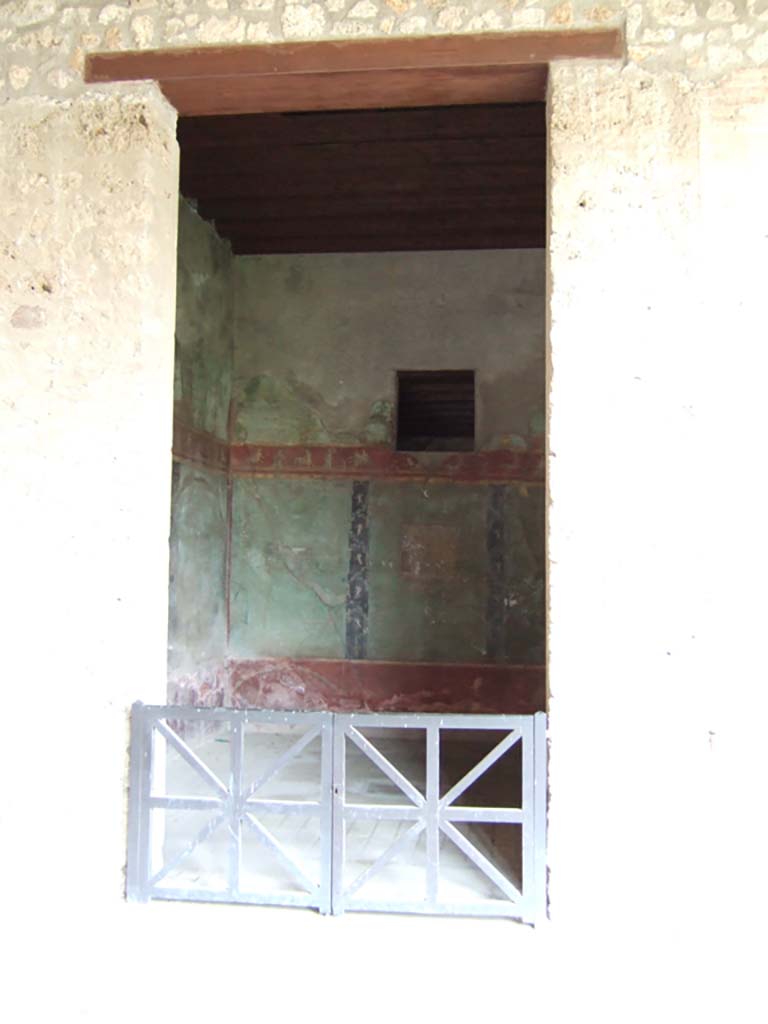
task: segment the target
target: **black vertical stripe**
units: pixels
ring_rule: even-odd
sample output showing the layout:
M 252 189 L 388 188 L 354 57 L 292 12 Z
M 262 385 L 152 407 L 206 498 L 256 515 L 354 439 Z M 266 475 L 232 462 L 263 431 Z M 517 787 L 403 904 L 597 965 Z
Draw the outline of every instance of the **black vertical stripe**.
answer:
M 488 579 L 486 625 L 486 648 L 488 660 L 499 661 L 503 660 L 505 652 L 506 615 L 505 600 L 505 567 L 504 550 L 505 546 L 504 509 L 506 488 L 502 485 L 493 485 L 488 488 L 488 501 L 486 515 L 486 534 L 488 569 Z
M 345 657 L 351 659 L 365 659 L 367 651 L 368 621 L 368 568 L 369 528 L 368 513 L 369 483 L 365 481 L 354 481 L 352 487 L 351 519 L 349 541 L 350 560 L 349 564 L 346 612 L 346 626 Z

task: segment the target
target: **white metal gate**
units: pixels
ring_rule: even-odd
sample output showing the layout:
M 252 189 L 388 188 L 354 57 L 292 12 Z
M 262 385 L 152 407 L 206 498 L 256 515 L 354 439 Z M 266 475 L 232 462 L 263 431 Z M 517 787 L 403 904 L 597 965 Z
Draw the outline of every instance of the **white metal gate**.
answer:
M 148 706 L 138 703 L 133 707 L 127 897 L 133 900 L 172 899 L 305 906 L 336 914 L 357 910 L 514 917 L 532 924 L 546 913 L 546 715 L 346 714 Z

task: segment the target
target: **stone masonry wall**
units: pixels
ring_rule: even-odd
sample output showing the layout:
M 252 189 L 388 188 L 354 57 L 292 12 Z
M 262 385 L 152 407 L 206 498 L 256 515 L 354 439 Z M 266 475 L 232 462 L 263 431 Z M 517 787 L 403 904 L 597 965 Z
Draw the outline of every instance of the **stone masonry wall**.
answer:
M 81 91 L 84 56 L 87 52 L 221 44 L 267 43 L 286 40 L 468 33 L 550 28 L 557 29 L 625 24 L 630 61 L 651 69 L 676 67 L 695 79 L 705 79 L 738 67 L 764 66 L 768 61 L 768 0 L 505 0 L 494 5 L 483 0 L 329 0 L 297 3 L 284 0 L 114 0 L 110 3 L 71 3 L 54 0 L 9 0 L 0 9 L 0 97 L 43 95 L 69 97 Z

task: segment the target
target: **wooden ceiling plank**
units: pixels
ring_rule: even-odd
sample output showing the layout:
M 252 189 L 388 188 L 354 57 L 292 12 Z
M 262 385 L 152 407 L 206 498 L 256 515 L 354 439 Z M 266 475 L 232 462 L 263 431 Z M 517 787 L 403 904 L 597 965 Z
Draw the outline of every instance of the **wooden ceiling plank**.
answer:
M 257 162 L 249 166 L 196 173 L 194 167 L 181 167 L 181 191 L 200 199 L 203 195 L 250 196 L 265 194 L 275 189 L 283 195 L 295 189 L 295 194 L 300 195 L 338 191 L 342 181 L 346 191 L 361 193 L 376 190 L 398 192 L 428 188 L 454 191 L 470 186 L 479 190 L 485 187 L 510 187 L 515 182 L 536 183 L 544 178 L 545 162 L 541 160 L 506 160 L 460 164 L 418 164 L 390 167 L 388 173 L 381 173 L 381 164 L 367 160 L 362 153 L 359 159 L 342 164 L 325 163 L 318 166 L 306 160 L 274 166 Z
M 217 230 L 226 237 L 235 237 L 241 235 L 289 236 L 294 235 L 321 234 L 330 238 L 360 231 L 367 233 L 379 231 L 384 234 L 409 229 L 416 231 L 456 231 L 464 229 L 479 230 L 489 229 L 512 230 L 519 228 L 537 228 L 546 222 L 542 211 L 528 211 L 511 213 L 504 211 L 470 212 L 456 213 L 449 216 L 441 212 L 409 213 L 399 218 L 393 213 L 377 215 L 359 215 L 353 210 L 345 217 L 308 216 L 295 218 L 239 221 L 216 221 Z
M 445 236 L 390 235 L 383 237 L 379 235 L 328 240 L 315 237 L 296 238 L 289 240 L 281 238 L 251 240 L 241 238 L 231 240 L 234 255 L 273 255 L 298 254 L 438 251 L 540 249 L 545 247 L 545 233 L 543 229 L 529 235 L 518 235 L 481 233 L 465 234 L 460 237 L 455 233 Z
M 421 211 L 441 212 L 450 216 L 453 212 L 498 211 L 502 216 L 506 211 L 515 212 L 544 208 L 546 195 L 543 184 L 535 189 L 506 189 L 500 193 L 480 194 L 476 191 L 452 196 L 431 193 L 391 196 L 325 196 L 270 198 L 256 197 L 250 200 L 230 199 L 212 199 L 199 202 L 197 208 L 199 214 L 203 219 L 224 222 L 243 222 L 247 220 L 278 219 L 284 220 L 291 217 L 306 217 L 318 212 L 328 216 L 344 216 L 354 210 L 359 216 L 371 213 L 408 214 Z
M 271 242 L 275 240 L 307 238 L 324 241 L 345 238 L 360 238 L 406 236 L 410 234 L 440 238 L 455 238 L 479 235 L 494 235 L 510 237 L 517 233 L 529 234 L 545 229 L 544 219 L 526 221 L 520 220 L 504 223 L 449 223 L 438 220 L 425 220 L 418 225 L 407 222 L 391 223 L 387 228 L 376 222 L 351 219 L 343 224 L 338 224 L 331 229 L 320 228 L 308 222 L 301 231 L 299 224 L 291 231 L 281 230 L 279 225 L 245 227 L 241 229 L 233 228 L 229 236 L 233 243 L 238 240 Z
M 535 161 L 543 166 L 546 159 L 546 141 L 543 137 L 519 139 L 513 136 L 502 138 L 478 138 L 472 139 L 401 141 L 378 140 L 365 143 L 341 141 L 308 147 L 234 141 L 226 146 L 227 160 L 224 169 L 241 174 L 243 166 L 257 166 L 261 168 L 279 168 L 283 166 L 302 166 L 308 169 L 330 165 L 348 167 L 363 164 L 381 168 L 433 164 L 488 163 Z M 196 173 L 215 171 L 222 172 L 221 150 L 209 149 L 185 155 Z
M 184 152 L 191 155 L 217 149 L 222 145 L 261 145 L 265 143 L 306 147 L 340 141 L 358 144 L 379 141 L 409 141 L 446 139 L 503 138 L 534 139 L 546 136 L 545 104 L 537 103 L 370 110 L 352 110 L 331 112 L 223 115 L 219 117 L 180 117 L 177 126 L 178 140 Z

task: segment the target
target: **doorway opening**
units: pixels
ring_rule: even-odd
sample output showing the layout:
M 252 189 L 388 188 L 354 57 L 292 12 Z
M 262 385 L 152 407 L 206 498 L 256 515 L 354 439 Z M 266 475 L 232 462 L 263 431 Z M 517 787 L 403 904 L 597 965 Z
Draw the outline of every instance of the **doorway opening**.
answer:
M 516 104 L 180 118 L 181 193 L 178 265 L 168 704 L 276 711 L 526 716 L 545 709 L 545 586 L 544 435 L 545 369 L 545 110 L 542 102 Z M 522 886 L 523 825 L 493 820 L 443 824 L 437 843 L 444 865 L 456 860 L 454 882 L 491 906 L 503 885 Z M 350 819 L 345 837 L 349 859 L 367 872 L 400 843 L 393 865 L 373 871 L 376 881 L 422 877 L 413 859 L 427 860 L 427 835 L 408 816 L 378 821 Z M 374 752 L 356 750 L 347 784 L 365 791 L 373 809 L 385 789 L 391 802 L 398 791 L 375 758 L 426 780 L 428 747 L 422 727 L 385 729 L 379 721 L 371 740 Z M 484 759 L 506 735 L 502 719 L 496 732 L 455 728 L 443 735 L 443 789 Z M 522 744 L 484 776 L 484 807 L 523 807 Z M 176 723 L 184 742 L 208 766 L 228 763 L 229 734 L 201 716 Z M 320 771 L 306 752 L 291 767 L 308 793 L 320 784 Z M 271 829 L 291 848 L 295 816 Z M 168 748 L 168 779 L 186 765 L 178 750 Z M 259 729 L 245 733 L 264 754 L 266 743 Z M 323 835 L 318 811 L 315 849 L 319 857 Z M 493 878 L 470 859 L 479 856 Z
M 524 104 L 180 118 L 181 200 L 178 260 L 169 702 L 303 710 L 528 713 L 544 709 L 545 104 Z

